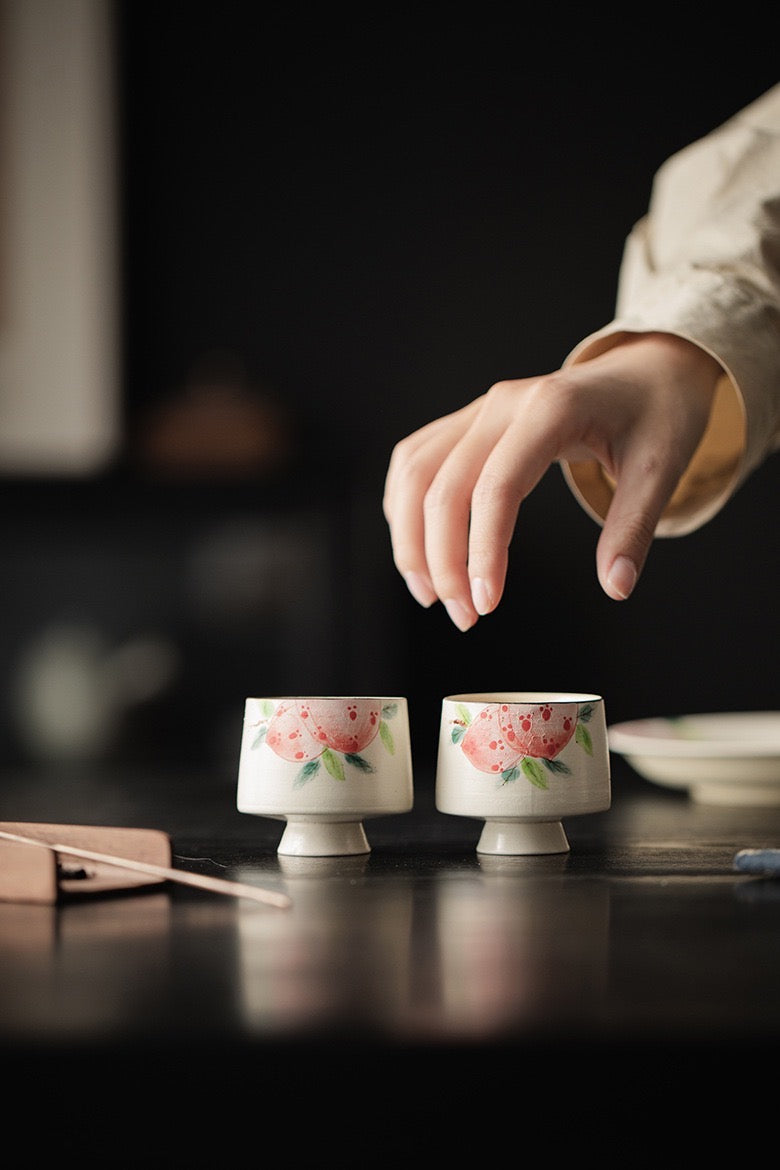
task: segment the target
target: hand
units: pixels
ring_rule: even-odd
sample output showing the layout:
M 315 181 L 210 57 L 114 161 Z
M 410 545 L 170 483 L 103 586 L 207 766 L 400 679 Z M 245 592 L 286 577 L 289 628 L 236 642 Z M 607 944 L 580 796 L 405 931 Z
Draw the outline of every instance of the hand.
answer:
M 598 542 L 596 557 L 598 578 L 607 596 L 618 601 L 629 597 L 642 571 L 660 517 L 705 431 L 721 366 L 695 344 L 670 334 L 653 333 L 634 335 L 597 357 L 540 377 L 502 381 L 464 408 L 430 423 L 398 443 L 390 459 L 383 502 L 396 565 L 414 598 L 426 607 L 441 599 L 456 627 L 465 631 L 498 606 L 505 586 L 509 548 L 521 505 L 554 461 L 597 459 L 617 487 Z

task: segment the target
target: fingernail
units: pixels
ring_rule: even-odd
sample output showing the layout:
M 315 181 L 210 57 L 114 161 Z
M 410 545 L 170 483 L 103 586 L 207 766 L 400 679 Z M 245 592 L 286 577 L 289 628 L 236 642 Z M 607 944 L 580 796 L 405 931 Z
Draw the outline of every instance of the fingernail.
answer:
M 424 607 L 428 608 L 437 600 L 437 596 L 428 580 L 421 574 L 414 572 L 410 572 L 403 577 L 410 593 L 417 602 Z
M 444 600 L 444 605 L 449 616 L 458 629 L 464 632 L 471 628 L 475 621 L 467 608 L 458 601 L 453 599 Z
M 480 578 L 474 578 L 471 582 L 471 593 L 474 606 L 478 614 L 482 616 L 489 614 L 492 610 L 493 606 L 492 599 L 489 593 L 486 582 Z
M 635 565 L 628 557 L 620 555 L 616 558 L 608 574 L 606 583 L 608 592 L 616 599 L 625 599 L 629 597 L 633 590 L 637 580 L 638 573 Z

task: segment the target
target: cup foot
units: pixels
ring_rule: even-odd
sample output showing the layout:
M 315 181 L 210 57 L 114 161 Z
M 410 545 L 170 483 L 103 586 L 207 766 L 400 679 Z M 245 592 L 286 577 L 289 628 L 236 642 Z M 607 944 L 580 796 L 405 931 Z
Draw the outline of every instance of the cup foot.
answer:
M 561 821 L 489 820 L 485 822 L 477 847 L 477 852 L 488 854 L 525 855 L 565 853 L 570 851 L 570 846 Z
M 296 820 L 288 818 L 277 852 L 282 855 L 291 856 L 342 856 L 370 853 L 370 848 L 362 821 L 320 821 L 312 819 Z

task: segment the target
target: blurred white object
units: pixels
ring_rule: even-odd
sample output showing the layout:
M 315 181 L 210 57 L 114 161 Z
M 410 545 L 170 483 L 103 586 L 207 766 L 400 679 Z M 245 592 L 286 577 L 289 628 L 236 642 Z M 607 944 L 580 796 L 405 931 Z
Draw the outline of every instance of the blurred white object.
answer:
M 0 472 L 15 474 L 86 474 L 101 470 L 117 451 L 121 424 L 118 360 L 119 356 L 115 66 L 111 5 L 102 0 L 5 0 L 0 7 L 0 75 L 3 79 L 2 166 L 0 173 L 0 411 Z
M 58 763 L 95 761 L 113 746 L 125 713 L 136 704 L 157 697 L 173 683 L 179 671 L 179 656 L 174 646 L 164 638 L 138 637 L 113 648 L 99 629 L 91 625 L 62 623 L 48 627 L 23 650 L 14 680 L 16 717 L 19 731 L 31 758 Z

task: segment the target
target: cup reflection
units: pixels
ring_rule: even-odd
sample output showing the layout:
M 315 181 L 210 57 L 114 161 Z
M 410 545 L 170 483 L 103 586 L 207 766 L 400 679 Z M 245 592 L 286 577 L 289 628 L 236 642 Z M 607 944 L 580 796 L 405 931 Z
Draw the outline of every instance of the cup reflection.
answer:
M 586 1016 L 592 1019 L 604 999 L 607 985 L 610 912 L 610 890 L 604 883 L 584 881 L 578 886 L 564 880 L 566 857 L 496 857 L 488 855 L 479 858 L 479 873 L 469 882 L 442 882 L 438 886 L 436 927 L 441 969 L 441 1026 L 452 1036 L 506 1037 L 508 1028 L 532 1034 L 540 1027 L 569 1032 Z
M 405 1012 L 409 994 L 413 900 L 411 887 L 404 882 L 364 880 L 369 859 L 364 855 L 331 857 L 278 856 L 278 865 L 293 906 L 280 915 L 255 914 L 250 906 L 239 905 L 238 931 L 241 1004 L 245 1022 L 253 1031 L 318 1032 L 347 1029 L 352 1034 L 395 1028 Z M 256 881 L 257 870 L 246 868 L 240 880 Z

